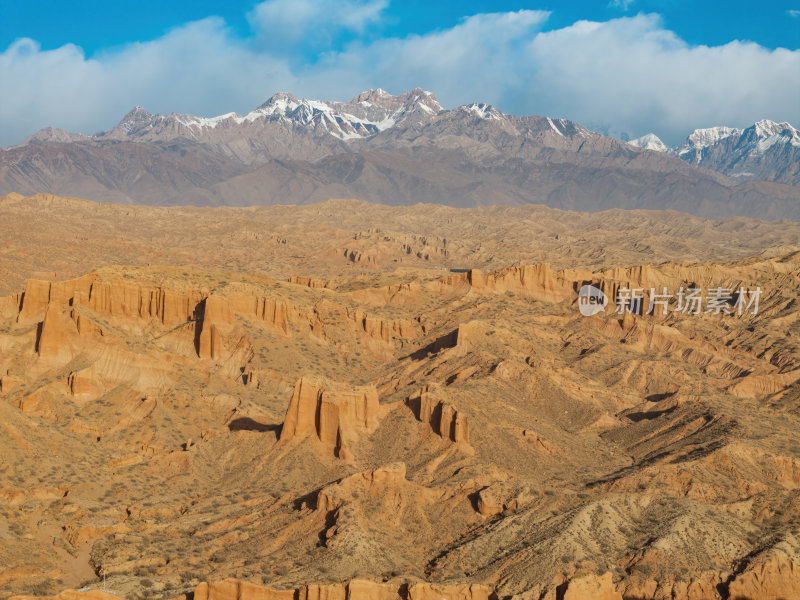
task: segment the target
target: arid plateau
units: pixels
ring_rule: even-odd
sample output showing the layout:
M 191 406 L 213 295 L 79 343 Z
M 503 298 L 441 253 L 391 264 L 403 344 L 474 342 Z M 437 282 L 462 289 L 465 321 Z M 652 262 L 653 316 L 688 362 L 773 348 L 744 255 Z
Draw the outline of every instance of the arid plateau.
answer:
M 456 208 L 440 205 L 384 206 L 353 200 L 333 200 L 300 206 L 164 207 L 106 204 L 55 196 L 10 194 L 0 200 L 0 598 L 259 600 L 793 600 L 800 594 L 800 223 L 735 217 L 717 221 L 670 211 L 570 212 L 535 205 Z M 758 305 L 735 302 L 682 311 L 680 290 L 759 290 Z M 636 288 L 670 297 L 652 310 L 628 310 L 618 299 Z M 581 315 L 578 290 L 589 283 L 605 294 L 609 304 L 599 315 Z

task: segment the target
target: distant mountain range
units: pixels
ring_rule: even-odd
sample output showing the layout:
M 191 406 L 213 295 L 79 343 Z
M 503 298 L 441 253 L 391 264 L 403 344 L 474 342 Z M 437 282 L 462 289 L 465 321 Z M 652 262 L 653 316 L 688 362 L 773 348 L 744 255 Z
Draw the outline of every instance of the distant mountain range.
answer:
M 792 126 L 763 121 L 743 131 L 719 128 L 694 132 L 680 149 L 670 150 L 653 134 L 628 143 L 598 134 L 568 120 L 534 116 L 520 117 L 505 114 L 488 104 L 474 103 L 445 111 L 432 93 L 417 89 L 395 97 L 379 89 L 365 92 L 347 102 L 304 101 L 282 92 L 244 116 L 231 113 L 211 118 L 180 114 L 154 115 L 137 106 L 111 130 L 88 136 L 47 127 L 17 146 L 0 150 L 0 194 L 48 192 L 97 200 L 156 205 L 194 204 L 211 205 L 301 204 L 336 197 L 353 197 L 386 204 L 441 203 L 456 206 L 538 203 L 564 209 L 665 208 L 716 218 L 736 215 L 800 219 L 797 131 Z
M 631 145 L 676 156 L 693 165 L 708 168 L 738 180 L 764 180 L 796 185 L 800 184 L 800 132 L 789 123 L 778 123 L 768 120 L 762 120 L 745 129 L 718 127 L 697 129 L 689 135 L 683 143 L 674 148 L 669 148 L 653 133 L 627 142 Z

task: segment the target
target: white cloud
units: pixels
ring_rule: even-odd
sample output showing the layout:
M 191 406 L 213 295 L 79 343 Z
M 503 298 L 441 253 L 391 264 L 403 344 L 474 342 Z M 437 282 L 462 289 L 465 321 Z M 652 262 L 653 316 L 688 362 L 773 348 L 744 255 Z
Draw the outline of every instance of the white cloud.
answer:
M 266 46 L 263 35 L 296 20 L 294 31 L 307 32 L 289 44 L 315 35 L 319 14 L 309 9 L 334 5 L 327 0 L 271 0 L 258 6 L 250 16 L 255 31 L 250 39 L 234 38 L 220 19 L 211 18 L 181 26 L 155 41 L 134 44 L 89 58 L 74 44 L 43 52 L 32 40 L 19 40 L 0 55 L 0 78 L 5 92 L 0 108 L 0 144 L 12 144 L 47 125 L 89 133 L 112 126 L 136 103 L 156 112 L 185 112 L 205 116 L 254 108 L 274 92 L 283 90 L 307 97 L 346 99 L 365 89 L 378 86 L 396 93 L 418 86 L 435 91 L 445 106 L 485 100 L 510 113 L 565 117 L 597 129 L 636 136 L 652 131 L 673 145 L 694 128 L 722 124 L 743 127 L 763 117 L 800 123 L 800 77 L 800 51 L 770 50 L 753 43 L 735 41 L 721 46 L 691 46 L 666 29 L 656 15 L 641 15 L 599 23 L 582 21 L 558 30 L 541 31 L 549 14 L 540 10 L 474 15 L 451 27 L 421 35 L 370 41 L 368 35 L 322 53 L 312 62 L 299 62 L 299 53 L 285 55 Z M 327 23 L 329 39 L 345 31 L 358 33 L 377 26 L 385 1 L 349 2 L 354 13 L 334 12 Z
M 564 117 L 608 133 L 635 137 L 653 131 L 669 144 L 678 144 L 692 129 L 722 124 L 743 127 L 763 118 L 800 122 L 800 77 L 800 51 L 768 50 L 756 44 L 735 41 L 719 47 L 691 46 L 663 27 L 658 15 L 640 15 L 601 23 L 585 21 L 554 31 L 539 31 L 548 13 L 522 11 L 474 16 L 448 30 L 402 39 L 382 40 L 366 46 L 356 45 L 328 57 L 302 80 L 309 93 L 319 95 L 328 90 L 343 97 L 357 89 L 378 85 L 396 92 L 418 86 L 435 91 L 446 107 L 478 100 L 491 102 L 506 112 Z
M 289 52 L 298 44 L 302 44 L 307 52 L 310 45 L 320 47 L 330 43 L 340 34 L 344 32 L 363 33 L 368 27 L 380 22 L 382 12 L 388 5 L 388 0 L 266 0 L 255 7 L 248 15 L 248 19 L 256 34 L 261 46 L 273 52 Z
M 340 97 L 352 96 L 356 91 L 372 87 L 382 87 L 396 93 L 419 86 L 435 92 L 446 107 L 474 101 L 498 102 L 521 85 L 520 59 L 526 44 L 546 20 L 549 12 L 523 10 L 516 12 L 485 14 L 469 17 L 450 29 L 399 39 L 386 39 L 367 44 L 352 44 L 343 51 L 327 55 L 305 75 L 302 94 L 319 95 L 326 91 Z
M 51 126 L 90 134 L 112 126 L 134 105 L 141 105 L 149 110 L 166 113 L 174 111 L 205 115 L 236 110 L 249 110 L 260 103 L 277 88 L 291 89 L 298 84 L 284 60 L 253 52 L 245 44 L 231 37 L 221 19 L 211 18 L 181 26 L 152 42 L 130 44 L 119 50 L 87 58 L 79 47 L 69 44 L 54 50 L 41 50 L 37 42 L 29 39 L 18 40 L 0 55 L 0 79 L 3 83 L 4 97 L 0 105 L 0 145 L 17 143 L 40 128 Z
M 538 94 L 536 110 L 542 113 L 567 117 L 597 128 L 638 135 L 653 131 L 669 143 L 676 143 L 694 128 L 721 125 L 746 126 L 761 118 L 800 122 L 800 105 L 796 100 L 800 95 L 800 51 L 769 50 L 753 43 L 736 41 L 720 46 L 690 46 L 673 33 L 662 28 L 659 17 L 642 15 L 602 23 L 580 22 L 561 30 L 542 33 L 531 40 L 524 63 L 530 66 L 529 95 Z
M 609 7 L 621 8 L 622 10 L 627 11 L 630 7 L 636 0 L 610 0 Z
M 796 18 L 800 17 L 800 9 L 789 9 L 785 12 L 791 17 Z

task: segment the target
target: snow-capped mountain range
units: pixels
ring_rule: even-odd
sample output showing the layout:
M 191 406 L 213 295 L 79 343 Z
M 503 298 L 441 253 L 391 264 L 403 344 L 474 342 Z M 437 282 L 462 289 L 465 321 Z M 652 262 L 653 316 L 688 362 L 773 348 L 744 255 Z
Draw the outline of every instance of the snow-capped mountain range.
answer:
M 459 206 L 537 202 L 564 209 L 599 210 L 614 208 L 670 208 L 716 218 L 733 215 L 800 218 L 800 183 L 794 127 L 764 121 L 743 131 L 718 128 L 694 132 L 680 150 L 666 148 L 654 134 L 628 143 L 596 133 L 577 123 L 561 118 L 509 115 L 481 101 L 444 110 L 434 94 L 417 88 L 396 96 L 379 89 L 368 90 L 345 102 L 301 99 L 281 92 L 247 114 L 226 113 L 212 118 L 178 113 L 153 114 L 137 106 L 110 130 L 86 136 L 47 127 L 13 148 L 0 149 L 0 194 L 48 192 L 97 200 L 151 204 L 294 204 L 345 196 L 391 204 L 433 202 Z M 733 155 L 755 175 L 729 177 L 711 170 L 719 163 L 724 174 Z M 783 182 L 791 185 L 749 181 L 745 178 Z
M 568 120 L 537 117 L 516 117 L 504 114 L 488 103 L 473 103 L 445 111 L 433 93 L 417 88 L 396 97 L 381 89 L 368 90 L 345 102 L 299 99 L 288 93 L 277 93 L 261 106 L 242 116 L 233 112 L 209 118 L 177 113 L 165 115 L 151 114 L 142 107 L 135 107 L 112 129 L 89 136 L 48 128 L 29 137 L 20 146 L 60 143 L 98 144 L 110 141 L 134 141 L 138 143 L 165 143 L 172 140 L 186 140 L 203 144 L 219 153 L 250 165 L 261 164 L 268 160 L 286 158 L 308 160 L 317 160 L 335 153 L 359 151 L 366 144 L 375 147 L 393 146 L 400 138 L 407 141 L 423 128 L 446 133 L 456 131 L 463 133 L 478 121 L 492 123 L 495 130 L 514 137 L 534 135 L 540 140 L 562 143 L 566 136 L 602 137 Z
M 262 105 L 243 116 L 233 112 L 213 117 L 201 117 L 178 113 L 165 115 L 151 114 L 139 105 L 125 115 L 121 121 L 110 130 L 89 136 L 74 134 L 51 128 L 45 129 L 26 139 L 23 144 L 59 141 L 104 140 L 117 139 L 162 140 L 182 137 L 197 140 L 216 137 L 225 137 L 233 133 L 237 135 L 252 133 L 268 124 L 281 124 L 294 127 L 298 126 L 322 136 L 328 136 L 342 141 L 367 138 L 397 125 L 423 121 L 443 110 L 434 94 L 417 88 L 396 97 L 379 88 L 364 92 L 347 102 L 323 101 L 296 98 L 288 93 L 277 93 Z
M 209 118 L 173 113 L 166 116 L 148 114 L 142 107 L 135 108 L 113 129 L 106 133 L 97 135 L 117 138 L 134 135 L 145 136 L 151 133 L 158 135 L 172 129 L 177 133 L 195 138 L 210 130 L 240 126 L 266 121 L 298 124 L 342 140 L 369 137 L 395 125 L 438 113 L 443 108 L 432 93 L 416 89 L 400 96 L 393 96 L 381 89 L 366 91 L 349 102 L 327 102 L 303 99 L 299 100 L 287 92 L 275 94 L 265 103 L 243 116 L 231 113 Z
M 668 148 L 656 135 L 651 133 L 628 142 L 632 146 L 665 153 L 676 156 L 693 165 L 711 169 L 740 180 L 760 179 L 795 184 L 800 183 L 800 131 L 787 122 L 779 123 L 769 120 L 762 120 L 744 129 L 721 126 L 694 130 L 678 147 Z

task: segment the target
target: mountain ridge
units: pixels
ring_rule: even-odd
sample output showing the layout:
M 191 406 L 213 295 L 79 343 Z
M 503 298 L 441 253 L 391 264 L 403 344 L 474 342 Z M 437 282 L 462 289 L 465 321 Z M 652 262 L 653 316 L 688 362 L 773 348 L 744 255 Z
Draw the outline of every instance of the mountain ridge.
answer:
M 0 194 L 45 192 L 105 201 L 159 205 L 191 204 L 211 205 L 305 204 L 333 197 L 354 197 L 385 204 L 411 204 L 422 201 L 458 206 L 539 203 L 559 208 L 595 211 L 611 208 L 668 208 L 716 218 L 738 215 L 768 218 L 800 218 L 800 189 L 790 186 L 792 169 L 762 166 L 762 171 L 784 181 L 773 183 L 732 177 L 668 153 L 648 151 L 600 134 L 574 122 L 551 117 L 507 115 L 488 103 L 474 103 L 444 110 L 433 93 L 417 88 L 396 97 L 380 89 L 365 91 L 346 102 L 299 100 L 287 92 L 278 93 L 242 117 L 234 112 L 207 118 L 181 114 L 155 115 L 138 106 L 110 130 L 89 136 L 47 128 L 15 147 L 0 150 Z M 783 146 L 775 143 L 766 149 L 770 157 Z
M 630 145 L 675 156 L 691 164 L 716 171 L 738 180 L 750 180 L 759 179 L 795 185 L 800 184 L 800 131 L 789 123 L 763 119 L 744 129 L 724 126 L 696 129 L 679 145 L 669 148 L 653 132 L 629 141 Z

